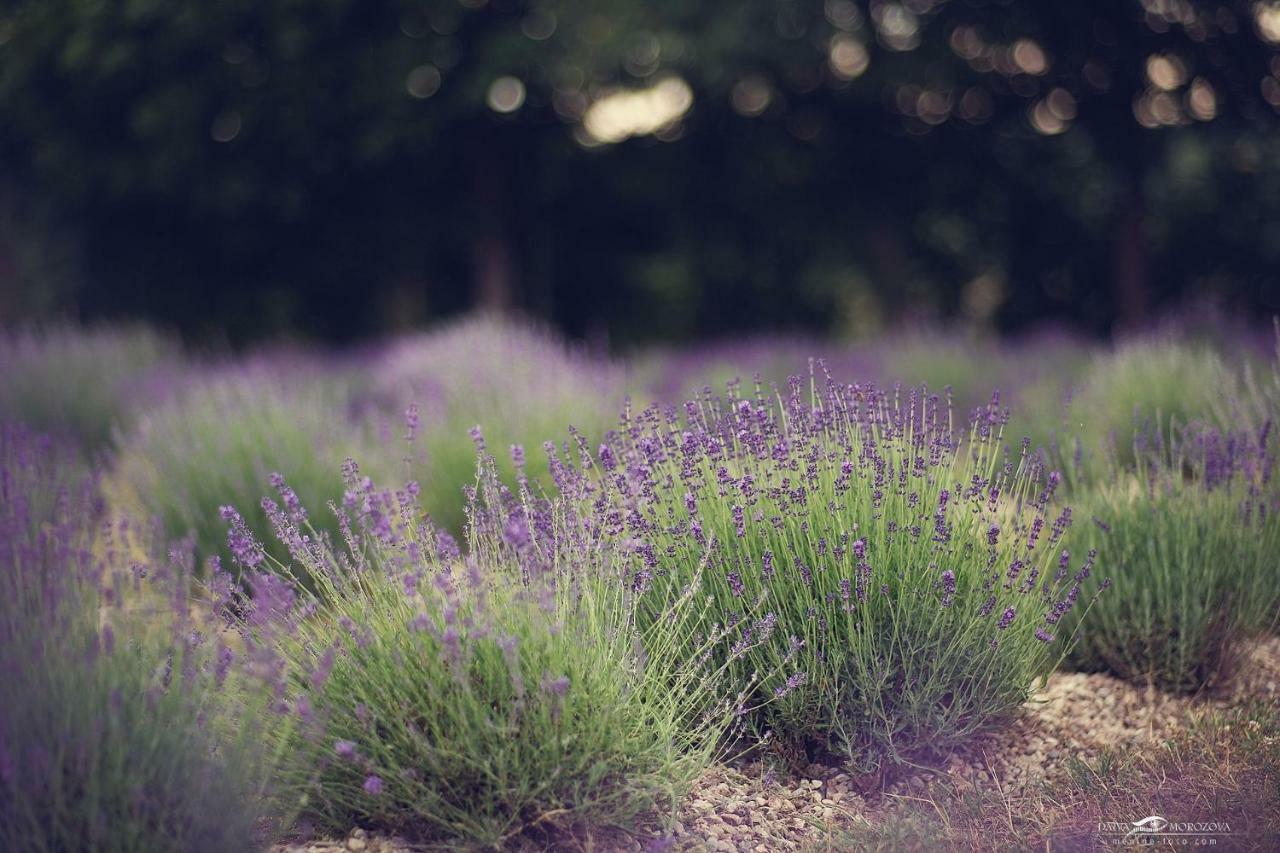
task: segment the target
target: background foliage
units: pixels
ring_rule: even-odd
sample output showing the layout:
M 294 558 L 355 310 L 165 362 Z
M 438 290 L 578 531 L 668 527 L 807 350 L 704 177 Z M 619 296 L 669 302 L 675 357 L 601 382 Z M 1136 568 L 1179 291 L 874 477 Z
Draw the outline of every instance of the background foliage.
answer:
M 348 339 L 476 307 L 519 307 L 579 336 L 606 334 L 620 342 L 767 327 L 859 334 L 884 320 L 962 318 L 1010 330 L 1053 316 L 1098 332 L 1194 294 L 1213 294 L 1240 310 L 1277 310 L 1280 166 L 1268 156 L 1280 97 L 1280 14 L 1270 2 L 947 0 L 675 0 L 590 2 L 484 0 L 199 2 L 17 0 L 0 17 L 0 310 L 9 315 L 146 315 L 190 332 L 246 339 L 281 331 Z M 687 114 L 665 129 L 609 145 L 587 138 L 581 113 L 617 88 L 642 89 L 664 79 L 684 80 L 692 100 Z

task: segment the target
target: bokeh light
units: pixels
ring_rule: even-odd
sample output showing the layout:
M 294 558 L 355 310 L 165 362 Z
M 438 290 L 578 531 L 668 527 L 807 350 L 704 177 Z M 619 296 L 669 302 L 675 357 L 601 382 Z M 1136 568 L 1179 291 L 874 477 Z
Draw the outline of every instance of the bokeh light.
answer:
M 210 134 L 213 140 L 220 143 L 228 143 L 235 139 L 240 133 L 242 128 L 242 117 L 238 110 L 230 109 L 219 113 L 211 123 Z
M 491 109 L 498 113 L 507 114 L 517 111 L 524 103 L 526 96 L 526 89 L 524 84 L 520 79 L 510 76 L 502 76 L 493 81 L 488 90 L 486 102 Z
M 631 137 L 657 133 L 672 126 L 686 114 L 693 104 L 693 92 L 685 81 L 677 77 L 667 77 L 649 88 L 611 91 L 603 94 L 586 108 L 583 114 L 582 125 L 589 141 L 607 144 L 617 143 Z
M 431 97 L 439 90 L 442 80 L 440 72 L 434 65 L 427 63 L 414 68 L 409 73 L 406 78 L 406 89 L 411 96 L 418 99 L 425 99 Z
M 841 80 L 849 81 L 861 76 L 867 69 L 870 63 L 870 56 L 865 46 L 858 40 L 848 35 L 840 34 L 832 38 L 829 50 L 829 63 L 833 73 Z

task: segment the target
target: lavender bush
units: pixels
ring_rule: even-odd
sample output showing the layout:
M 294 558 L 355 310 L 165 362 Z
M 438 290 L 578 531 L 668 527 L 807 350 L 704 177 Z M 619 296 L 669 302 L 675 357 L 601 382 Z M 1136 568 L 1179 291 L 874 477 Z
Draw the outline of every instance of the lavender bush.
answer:
M 1065 392 L 1074 385 L 1088 366 L 1090 353 L 1083 343 L 1063 333 L 1048 329 L 1007 341 L 940 330 L 906 332 L 857 343 L 840 343 L 813 339 L 763 336 L 646 353 L 639 359 L 636 387 L 662 403 L 678 403 L 708 387 L 724 387 L 729 381 L 759 379 L 766 384 L 785 385 L 788 377 L 802 371 L 819 356 L 835 379 L 846 381 L 871 378 L 884 388 L 899 383 L 945 390 L 958 410 L 966 413 L 985 404 L 994 388 L 999 390 L 1004 400 L 1013 402 L 1016 429 L 1036 429 L 1047 434 L 1060 420 Z
M 623 370 L 605 361 L 568 347 L 546 331 L 533 326 L 481 316 L 467 319 L 440 330 L 396 342 L 370 365 L 372 402 L 383 412 L 387 440 L 401 430 L 400 417 L 408 404 L 416 404 L 419 414 L 418 439 L 411 463 L 414 478 L 423 484 L 421 502 L 437 523 L 458 534 L 464 521 L 462 487 L 475 482 L 475 454 L 468 432 L 480 424 L 496 447 L 514 444 L 536 447 L 544 440 L 560 435 L 568 423 L 598 438 L 611 423 L 623 395 Z M 526 472 L 536 482 L 548 483 L 546 467 L 540 456 L 532 455 Z M 499 461 L 503 475 L 509 479 L 515 472 L 504 457 Z
M 220 647 L 191 616 L 186 575 L 181 562 L 135 563 L 119 552 L 128 528 L 106 525 L 91 481 L 70 479 L 62 471 L 57 446 L 25 429 L 6 427 L 0 433 L 0 680 L 5 698 L 0 704 L 0 849 L 15 851 L 215 851 L 255 849 L 264 838 L 263 770 L 252 720 L 228 721 L 219 711 L 219 685 L 226 677 L 225 646 Z
M 115 499 L 149 517 L 159 517 L 172 537 L 193 535 L 200 562 L 211 556 L 229 559 L 220 507 L 229 504 L 246 507 L 245 520 L 261 541 L 271 542 L 269 521 L 258 505 L 258 497 L 271 488 L 271 475 L 278 471 L 289 477 L 299 502 L 318 511 L 342 494 L 343 485 L 336 466 L 363 446 L 363 432 L 347 416 L 347 391 L 340 382 L 329 382 L 327 373 L 305 369 L 283 369 L 275 362 L 226 367 L 190 384 L 170 402 L 148 413 L 120 446 L 113 482 Z M 281 545 L 272 550 L 279 559 L 287 556 Z
M 722 388 L 732 381 L 750 381 L 758 376 L 763 383 L 785 385 L 788 377 L 804 370 L 813 359 L 822 358 L 830 371 L 840 379 L 878 374 L 882 358 L 877 348 L 832 342 L 809 338 L 765 335 L 701 343 L 679 348 L 654 349 L 636 356 L 634 388 L 649 398 L 665 404 L 677 404 L 709 387 Z
M 751 685 L 729 691 L 727 665 L 711 662 L 716 646 L 742 640 L 725 630 L 695 635 L 707 608 L 696 579 L 660 605 L 661 618 L 638 627 L 629 590 L 597 553 L 551 564 L 521 559 L 526 535 L 490 524 L 516 498 L 501 486 L 491 459 L 484 460 L 479 494 L 472 501 L 473 529 L 494 538 L 472 542 L 472 557 L 463 561 L 452 538 L 420 519 L 416 484 L 395 492 L 379 491 L 348 462 L 340 541 L 316 531 L 285 485 L 279 502 L 263 502 L 280 540 L 289 545 L 289 565 L 271 563 L 232 511 L 230 536 L 252 596 L 239 618 L 250 654 L 274 656 L 281 712 L 280 747 L 301 760 L 281 782 L 320 828 L 342 832 L 354 823 L 399 831 L 429 844 L 499 848 L 525 842 L 552 843 L 564 833 L 630 826 L 637 815 L 661 808 L 672 814 L 694 778 L 707 766 Z M 318 592 L 280 580 L 296 573 L 316 579 Z
M 1061 391 L 1087 368 L 1087 351 L 1079 342 L 1066 335 L 1047 330 L 1017 339 L 1003 340 L 936 331 L 931 333 L 917 332 L 899 339 L 885 340 L 879 347 L 881 365 L 877 370 L 882 383 L 897 382 L 949 389 L 956 404 L 965 413 L 984 404 L 994 389 L 999 389 L 1004 400 L 1013 402 L 1015 419 L 1022 415 L 1024 399 L 1041 395 L 1041 388 L 1053 390 L 1050 413 L 1058 410 Z M 1023 425 L 1016 419 L 1015 426 Z
M 1280 419 L 1280 316 L 1273 319 L 1268 362 L 1261 358 L 1246 358 L 1240 372 L 1239 393 L 1224 410 L 1233 422 L 1227 428 L 1244 427 L 1259 430 L 1269 423 L 1273 424 Z M 1257 352 L 1267 352 L 1260 345 Z
M 1261 430 L 1226 433 L 1202 426 L 1188 428 L 1174 440 L 1140 448 L 1135 474 L 1117 470 L 1083 502 L 1093 522 L 1076 531 L 1085 546 L 1100 548 L 1113 568 L 1116 589 L 1089 612 L 1070 660 L 1079 669 L 1110 671 L 1123 678 L 1147 682 L 1172 691 L 1196 691 L 1231 674 L 1243 640 L 1275 626 L 1280 618 L 1280 573 L 1276 572 L 1280 548 L 1280 489 L 1275 478 L 1276 450 L 1269 422 Z
M 565 499 L 573 504 L 588 541 L 626 556 L 626 574 L 648 625 L 661 619 L 645 602 L 666 600 L 700 574 L 715 605 L 703 630 L 727 623 L 745 631 L 777 632 L 777 639 L 728 657 L 729 670 L 742 674 L 780 672 L 756 721 L 786 737 L 835 751 L 864 766 L 904 759 L 924 747 L 942 750 L 1016 712 L 1036 679 L 1050 672 L 1060 653 L 1053 639 L 1073 626 L 1072 611 L 1093 565 L 1093 555 L 1070 557 L 1060 547 L 1072 513 L 1053 504 L 1059 474 L 1040 470 L 1034 456 L 1002 457 L 1000 429 L 1003 417 L 994 404 L 983 410 L 962 442 L 952 430 L 949 412 L 934 398 L 913 390 L 899 398 L 866 386 L 843 385 L 819 376 L 806 393 L 798 377 L 782 395 L 758 387 L 748 396 L 732 385 L 723 400 L 709 395 L 686 404 L 682 413 L 657 407 L 625 414 L 621 428 L 592 455 L 580 437 L 572 451 L 579 466 L 557 459 L 551 467 Z M 743 615 L 754 608 L 772 614 L 757 626 Z M 583 553 L 582 543 L 570 541 L 569 551 Z
M 1166 338 L 1131 340 L 1108 354 L 1096 356 L 1078 384 L 1063 393 L 1061 381 L 1051 381 L 1026 399 L 1026 420 L 1038 444 L 1043 445 L 1074 487 L 1084 488 L 1108 476 L 1115 467 L 1132 468 L 1136 461 L 1135 446 L 1195 421 L 1207 422 L 1225 430 L 1236 426 L 1242 414 L 1235 403 L 1242 399 L 1240 371 L 1220 353 L 1203 346 L 1194 346 Z
M 0 332 L 0 421 L 25 423 L 36 429 L 57 434 L 94 450 L 107 446 L 115 429 L 131 424 L 141 403 L 151 398 L 153 390 L 163 385 L 162 375 L 181 367 L 181 355 L 176 344 L 143 327 L 80 329 L 59 327 Z

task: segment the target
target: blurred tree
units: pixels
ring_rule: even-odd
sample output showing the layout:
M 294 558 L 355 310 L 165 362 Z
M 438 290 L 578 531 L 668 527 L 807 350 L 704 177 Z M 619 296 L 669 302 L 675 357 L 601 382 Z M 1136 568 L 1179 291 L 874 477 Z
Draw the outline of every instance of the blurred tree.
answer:
M 88 314 L 144 313 L 200 333 L 227 326 L 240 338 L 287 330 L 343 338 L 484 304 L 543 313 L 577 334 L 603 328 L 624 339 L 788 325 L 859 331 L 882 317 L 959 317 L 1014 328 L 1052 315 L 1099 330 L 1207 290 L 1244 309 L 1279 310 L 1280 164 L 1268 155 L 1280 105 L 1280 5 L 1250 0 L 1084 0 L 1066 5 L 1019 0 L 649 0 L 421 0 L 407 1 L 13 0 L 0 15 L 0 166 L 7 181 L 79 223 L 89 278 L 75 298 Z

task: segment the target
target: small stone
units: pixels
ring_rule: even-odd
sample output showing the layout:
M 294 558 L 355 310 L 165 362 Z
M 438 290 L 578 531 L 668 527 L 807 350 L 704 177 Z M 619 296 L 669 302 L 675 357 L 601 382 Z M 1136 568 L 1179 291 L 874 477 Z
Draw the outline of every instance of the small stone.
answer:
M 347 849 L 350 851 L 364 851 L 368 845 L 362 837 L 352 836 L 347 842 Z

